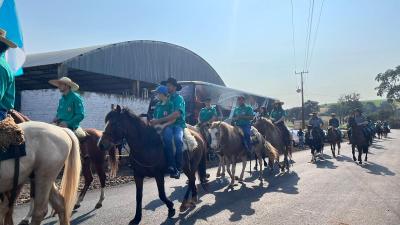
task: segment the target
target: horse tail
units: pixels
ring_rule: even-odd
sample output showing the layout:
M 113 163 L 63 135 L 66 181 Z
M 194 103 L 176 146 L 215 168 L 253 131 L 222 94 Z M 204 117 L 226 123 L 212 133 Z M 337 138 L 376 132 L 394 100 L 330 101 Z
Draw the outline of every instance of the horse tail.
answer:
M 264 145 L 267 150 L 268 158 L 273 159 L 274 159 L 279 162 L 279 153 L 277 149 L 273 146 L 272 145 L 270 142 L 266 141 L 265 141 Z
M 70 221 L 71 216 L 73 208 L 76 202 L 78 188 L 80 179 L 81 167 L 81 160 L 80 155 L 79 142 L 76 136 L 68 129 L 64 129 L 69 136 L 72 142 L 72 146 L 69 153 L 68 157 L 65 163 L 64 172 L 61 183 L 61 194 L 64 198 L 64 203 L 66 214 L 65 212 L 65 217 L 66 221 Z
M 117 151 L 117 147 L 115 146 L 109 150 L 109 161 L 111 169 L 110 172 L 110 177 L 115 177 L 117 174 L 119 165 L 119 161 L 116 153 Z

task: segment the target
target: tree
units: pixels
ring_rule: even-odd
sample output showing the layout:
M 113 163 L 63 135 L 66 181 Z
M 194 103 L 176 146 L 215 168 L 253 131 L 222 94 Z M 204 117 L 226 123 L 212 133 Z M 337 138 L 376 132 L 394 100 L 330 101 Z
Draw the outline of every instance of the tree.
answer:
M 375 80 L 380 83 L 378 87 L 374 88 L 377 90 L 377 94 L 378 96 L 382 96 L 386 94 L 386 99 L 394 101 L 392 100 L 399 101 L 400 103 L 400 65 L 393 69 L 395 70 L 391 69 L 387 70 L 386 72 L 377 74 Z

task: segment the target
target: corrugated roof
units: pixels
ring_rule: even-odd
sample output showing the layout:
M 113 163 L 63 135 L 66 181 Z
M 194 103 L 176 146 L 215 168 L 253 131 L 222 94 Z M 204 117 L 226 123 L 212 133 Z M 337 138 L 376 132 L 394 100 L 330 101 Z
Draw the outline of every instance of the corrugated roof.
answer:
M 97 45 L 99 46 L 94 46 L 81 48 L 64 50 L 57 51 L 51 52 L 28 54 L 25 62 L 23 67 L 28 68 L 26 67 L 40 66 L 45 65 L 58 64 L 75 57 L 91 51 L 98 48 L 106 46 L 104 45 Z

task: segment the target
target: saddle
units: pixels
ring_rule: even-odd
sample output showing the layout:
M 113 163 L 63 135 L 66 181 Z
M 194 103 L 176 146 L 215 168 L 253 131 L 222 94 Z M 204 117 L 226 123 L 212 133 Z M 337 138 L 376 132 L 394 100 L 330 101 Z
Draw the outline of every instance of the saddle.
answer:
M 190 152 L 194 150 L 198 147 L 198 143 L 194 136 L 191 134 L 189 129 L 187 128 L 186 127 L 183 131 L 183 151 L 187 151 L 186 150 L 190 151 Z M 164 125 L 157 125 L 153 127 L 157 132 L 160 135 L 162 135 L 162 132 L 166 126 Z M 175 144 L 173 140 L 174 150 L 175 148 Z
M 4 153 L 9 150 L 10 145 L 11 146 L 17 146 L 21 145 L 25 142 L 24 137 L 23 131 L 22 130 L 14 121 L 11 117 L 6 117 L 4 120 L 0 121 L 0 152 Z M 15 149 L 14 147 L 11 149 Z

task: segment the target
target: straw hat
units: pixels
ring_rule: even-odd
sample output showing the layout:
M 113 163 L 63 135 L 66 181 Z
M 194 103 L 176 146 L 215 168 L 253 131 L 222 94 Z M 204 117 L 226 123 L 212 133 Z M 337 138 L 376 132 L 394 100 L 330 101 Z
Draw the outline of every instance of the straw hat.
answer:
M 70 87 L 72 91 L 77 91 L 79 89 L 79 85 L 72 81 L 70 78 L 66 77 L 63 77 L 57 80 L 50 80 L 49 83 L 54 86 L 58 87 L 62 84 L 64 84 Z
M 336 116 L 336 113 L 331 113 L 331 116 Z
M 5 30 L 0 28 L 0 42 L 2 42 L 11 48 L 15 48 L 18 46 L 15 43 L 10 40 L 6 38 L 6 32 Z

